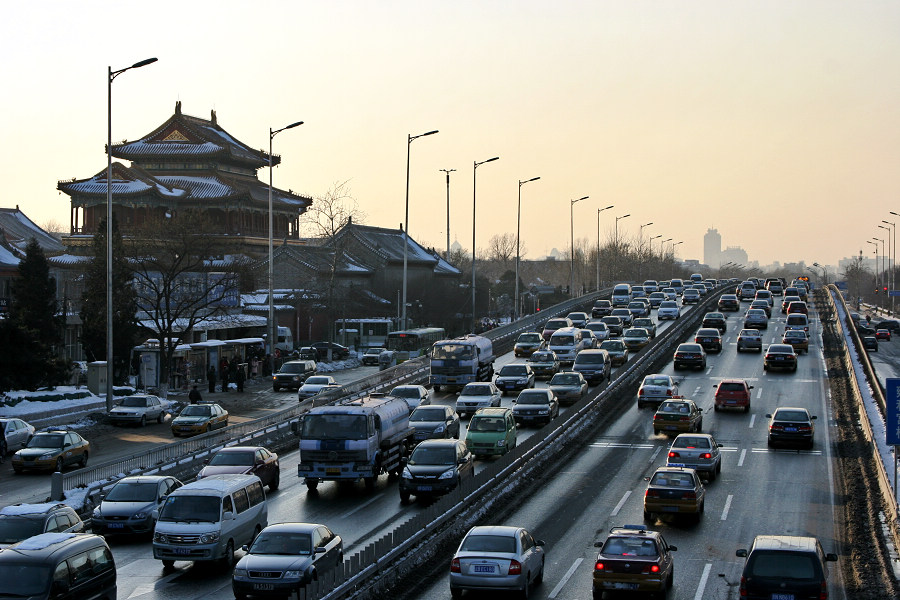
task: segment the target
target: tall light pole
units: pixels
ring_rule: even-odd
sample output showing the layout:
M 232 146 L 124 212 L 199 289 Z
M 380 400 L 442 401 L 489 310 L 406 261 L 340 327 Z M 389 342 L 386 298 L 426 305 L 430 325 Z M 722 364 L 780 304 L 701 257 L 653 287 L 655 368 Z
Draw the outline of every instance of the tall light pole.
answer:
M 514 316 L 517 321 L 519 317 L 519 274 L 520 252 L 520 227 L 521 205 L 521 189 L 524 184 L 541 179 L 539 176 L 526 180 L 518 180 L 518 196 L 517 219 L 516 253 L 515 274 Z
M 824 266 L 814 261 L 813 265 L 814 267 L 821 268 L 823 272 L 823 277 L 824 285 L 828 285 L 828 283 L 827 268 Z
M 673 240 L 671 239 L 673 238 L 667 238 L 669 239 L 662 240 L 660 244 L 660 261 L 664 261 L 666 256 L 665 245 Z
M 648 241 L 648 251 L 650 260 L 652 261 L 653 257 L 652 246 L 652 241 L 654 240 L 662 237 L 662 234 L 658 234 L 658 235 L 650 237 Z M 661 244 L 661 249 L 662 247 L 662 242 Z
M 889 271 L 885 271 L 885 281 L 883 281 L 883 287 L 888 285 L 891 290 L 893 289 L 892 274 L 893 269 L 891 264 L 891 260 L 887 259 L 886 261 L 891 268 Z M 886 237 L 887 243 L 887 251 L 886 256 L 890 257 L 892 252 L 891 239 L 891 233 L 892 229 L 883 225 L 878 225 L 878 227 L 887 231 Z M 887 295 L 884 299 L 884 308 L 887 309 Z M 890 225 L 892 224 L 886 221 L 881 221 Z
M 878 273 L 877 275 L 878 269 L 878 244 L 871 240 L 866 240 L 866 243 L 872 244 L 874 248 L 874 266 L 875 276 L 876 296 L 877 294 L 877 289 L 879 286 Z
M 598 218 L 597 223 L 597 237 L 596 260 L 596 276 L 597 286 L 596 288 L 598 292 L 601 286 L 600 279 L 600 213 L 606 210 L 610 209 L 614 207 L 614 205 L 611 205 L 604 208 L 597 209 Z
M 112 239 L 112 157 L 111 153 L 112 99 L 112 82 L 119 75 L 131 69 L 139 68 L 156 62 L 158 59 L 154 57 L 140 61 L 123 69 L 113 71 L 110 65 L 108 69 L 108 136 L 106 149 L 108 158 L 107 175 L 107 213 L 106 217 L 107 249 L 107 354 L 107 362 L 106 407 L 108 412 L 114 407 L 113 398 L 113 383 L 114 379 L 113 358 L 114 347 L 113 340 L 113 262 Z
M 615 218 L 615 231 L 614 235 L 615 255 L 616 276 L 617 278 L 619 274 L 618 270 L 619 260 L 618 232 L 618 222 L 625 218 L 630 217 L 630 213 L 625 215 Z
M 268 334 L 269 356 L 269 368 L 274 374 L 274 357 L 277 341 L 277 328 L 275 320 L 274 301 L 274 264 L 273 239 L 273 138 L 282 131 L 302 125 L 304 121 L 299 121 L 276 130 L 270 128 L 269 137 L 269 151 L 268 162 L 269 174 L 268 197 Z
M 875 237 L 872 238 L 872 239 L 881 243 L 881 254 L 882 258 L 881 263 L 882 263 L 881 272 L 881 280 L 880 287 L 885 287 L 885 240 Z M 886 300 L 883 296 L 883 289 L 879 292 L 882 296 L 882 308 L 885 309 L 886 307 Z M 878 269 L 877 262 L 877 245 L 876 248 L 876 270 Z
M 472 316 L 472 332 L 475 333 L 475 308 L 476 288 L 475 284 L 476 238 L 476 180 L 477 168 L 483 164 L 498 160 L 500 156 L 498 156 L 482 161 L 473 161 L 473 214 L 472 237 L 472 280 L 471 284 Z
M 570 280 L 569 293 L 570 297 L 574 297 L 574 216 L 573 208 L 575 203 L 588 199 L 590 196 L 585 196 L 578 199 L 570 200 Z
M 401 330 L 407 330 L 407 296 L 408 274 L 407 270 L 408 262 L 408 249 L 409 245 L 408 238 L 409 189 L 410 169 L 410 149 L 412 141 L 421 137 L 432 135 L 438 133 L 438 129 L 417 135 L 408 135 L 406 177 L 405 206 L 404 231 L 404 251 L 402 289 L 402 303 Z
M 883 221 L 883 222 L 891 225 L 893 229 L 893 235 L 892 256 L 890 262 L 890 270 L 891 290 L 895 290 L 895 277 L 894 273 L 896 268 L 896 223 L 887 221 Z M 891 295 L 891 309 L 892 317 L 894 314 L 894 297 Z M 897 212 L 890 211 L 891 215 L 900 216 Z
M 638 277 L 639 281 L 642 277 L 642 266 L 643 262 L 642 243 L 642 234 L 643 228 L 654 224 L 650 222 L 639 226 L 639 233 L 638 256 L 639 270 Z
M 456 169 L 438 169 L 446 174 L 446 192 L 447 200 L 446 204 L 447 208 L 446 244 L 445 260 L 449 261 L 450 251 L 450 173 L 456 171 Z

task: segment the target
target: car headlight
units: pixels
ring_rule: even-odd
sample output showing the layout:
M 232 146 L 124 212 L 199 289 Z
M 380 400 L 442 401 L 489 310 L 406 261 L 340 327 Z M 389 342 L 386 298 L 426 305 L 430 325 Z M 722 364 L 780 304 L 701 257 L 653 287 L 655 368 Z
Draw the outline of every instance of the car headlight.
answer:
M 407 479 L 413 479 L 413 477 L 411 473 L 408 468 L 405 468 L 402 473 L 402 478 Z
M 293 378 L 292 376 L 293 381 L 299 381 L 300 379 L 300 377 L 298 376 L 294 376 Z
M 162 533 L 154 533 L 154 536 L 153 541 L 155 542 L 164 543 L 168 543 L 167 535 Z
M 438 478 L 442 480 L 451 479 L 455 477 L 456 473 L 455 469 L 450 469 L 441 474 Z
M 133 514 L 132 519 L 138 520 L 142 520 L 146 519 L 149 515 L 149 513 L 145 512 L 138 512 L 138 513 Z
M 233 576 L 236 577 L 241 577 L 245 578 L 248 577 L 248 573 L 247 569 L 241 568 L 235 568 L 233 572 Z
M 537 411 L 539 415 L 540 414 L 549 414 L 549 408 L 542 408 Z
M 199 537 L 199 543 L 203 544 L 212 543 L 218 541 L 220 536 L 220 532 L 216 531 L 217 532 L 211 532 L 203 534 Z
M 48 460 L 53 458 L 56 454 L 55 452 L 52 452 L 41 455 L 38 460 Z
M 101 515 L 100 507 L 99 506 L 94 508 L 92 512 L 92 516 L 95 518 L 99 518 Z
M 303 571 L 297 570 L 284 571 L 283 579 L 300 579 L 304 575 Z
M 434 433 L 443 433 L 445 430 L 445 424 L 441 424 L 436 428 L 434 429 Z
M 502 447 L 506 445 L 506 440 L 504 439 L 502 439 L 497 441 L 497 445 L 498 447 Z

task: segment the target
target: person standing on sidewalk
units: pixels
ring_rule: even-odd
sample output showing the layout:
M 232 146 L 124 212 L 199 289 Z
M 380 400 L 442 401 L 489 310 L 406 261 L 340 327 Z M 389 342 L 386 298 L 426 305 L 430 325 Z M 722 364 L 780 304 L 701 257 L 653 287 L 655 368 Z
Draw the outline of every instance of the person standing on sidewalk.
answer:
M 237 391 L 242 394 L 244 390 L 244 383 L 246 378 L 245 373 L 245 369 L 243 364 L 238 364 L 236 370 L 236 377 Z
M 189 400 L 191 404 L 195 404 L 201 402 L 202 402 L 202 397 L 198 389 L 197 385 L 194 385 L 188 396 Z
M 215 366 L 211 364 L 208 369 L 207 373 L 208 383 L 208 389 L 209 393 L 215 393 L 216 377 L 216 371 Z
M 222 392 L 228 392 L 229 370 L 230 366 L 228 360 L 223 358 L 221 371 L 222 383 Z

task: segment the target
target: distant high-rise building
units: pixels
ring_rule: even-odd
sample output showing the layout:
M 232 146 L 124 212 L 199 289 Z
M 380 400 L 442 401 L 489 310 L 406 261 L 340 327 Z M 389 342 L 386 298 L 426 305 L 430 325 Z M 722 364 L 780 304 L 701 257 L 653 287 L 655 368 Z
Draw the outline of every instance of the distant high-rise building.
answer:
M 704 236 L 704 263 L 710 267 L 718 269 L 721 265 L 721 250 L 722 240 L 721 236 L 716 229 L 709 229 Z

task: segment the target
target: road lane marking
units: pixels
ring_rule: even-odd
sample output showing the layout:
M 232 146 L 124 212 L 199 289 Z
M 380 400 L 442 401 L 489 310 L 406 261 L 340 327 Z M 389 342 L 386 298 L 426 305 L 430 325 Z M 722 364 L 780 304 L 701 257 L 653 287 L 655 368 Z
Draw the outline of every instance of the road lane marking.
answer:
M 577 558 L 569 569 L 557 585 L 553 589 L 549 595 L 549 598 L 556 598 L 556 597 L 583 561 L 583 558 Z
M 712 564 L 708 562 L 705 566 L 698 585 L 697 591 L 694 597 L 694 600 L 702 600 L 705 587 L 711 568 Z
M 623 506 L 624 504 L 630 496 L 632 492 L 630 491 L 626 491 L 623 497 L 615 507 L 610 516 L 616 516 Z
M 652 444 L 615 443 L 614 442 L 597 442 L 590 444 L 590 447 L 597 448 L 614 448 L 637 449 L 648 449 L 656 447 Z
M 653 453 L 650 460 L 651 464 L 655 459 L 663 448 L 663 446 L 658 446 L 654 452 Z
M 727 517 L 733 497 L 730 493 L 727 497 L 723 511 L 721 517 L 722 522 L 727 519 Z
M 753 428 L 755 422 L 755 418 L 756 416 L 754 413 L 751 417 L 748 428 Z
M 761 393 L 762 391 L 761 387 L 759 387 L 757 393 L 757 399 L 760 399 L 761 397 Z
M 738 463 L 738 467 L 742 467 L 746 454 L 746 449 L 742 449 L 741 452 Z
M 344 514 L 338 518 L 342 519 L 348 518 L 360 510 L 371 504 L 380 498 L 383 494 L 383 493 L 375 496 L 358 506 Z

